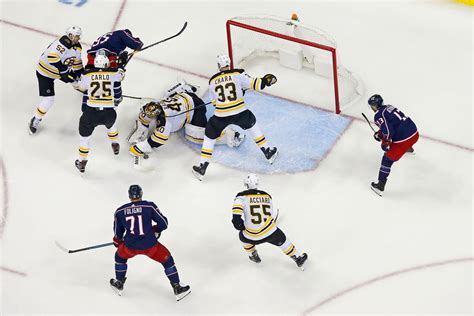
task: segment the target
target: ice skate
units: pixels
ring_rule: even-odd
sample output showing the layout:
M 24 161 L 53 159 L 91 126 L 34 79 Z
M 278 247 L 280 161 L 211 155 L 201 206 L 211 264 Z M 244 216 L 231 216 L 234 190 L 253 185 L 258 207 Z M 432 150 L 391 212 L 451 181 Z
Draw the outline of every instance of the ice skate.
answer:
M 259 262 L 260 264 L 261 260 L 258 254 L 257 250 L 254 250 L 249 257 L 250 260 L 258 264 Z
M 120 144 L 118 143 L 112 143 L 111 145 L 114 155 L 118 155 L 120 151 Z
M 112 279 L 110 279 L 110 285 L 113 290 L 120 296 L 121 296 L 123 291 L 125 280 L 126 282 L 126 278 L 122 279 L 124 280 Z
M 38 118 L 34 117 L 30 120 L 29 127 L 29 134 L 32 135 L 36 133 L 38 128 L 41 121 L 41 119 L 36 119 Z
M 262 147 L 261 149 L 269 163 L 272 164 L 277 157 L 278 155 L 278 151 L 276 147 L 269 148 L 267 147 Z
M 384 189 L 386 183 L 381 181 L 377 182 L 378 183 L 372 182 L 371 184 L 371 188 L 377 195 L 382 196 L 382 191 L 383 193 Z
M 189 294 L 191 293 L 190 286 L 188 285 L 182 285 L 179 283 L 174 283 L 176 284 L 172 284 L 172 285 L 174 292 L 177 301 L 179 301 Z
M 192 171 L 194 175 L 198 180 L 202 181 L 203 178 L 205 174 L 207 168 L 209 164 L 209 162 L 203 162 L 205 163 L 200 163 L 200 165 L 198 166 L 194 166 L 192 167 Z
M 308 258 L 308 255 L 305 253 L 304 252 L 301 256 L 297 257 L 293 255 L 291 257 L 295 262 L 300 269 L 304 271 L 304 265 Z
M 85 169 L 87 162 L 87 160 L 81 160 L 83 161 L 77 160 L 76 159 L 75 164 L 76 168 L 82 173 L 86 172 L 85 171 Z
M 413 147 L 411 147 L 405 152 L 408 153 L 414 154 L 415 152 Z

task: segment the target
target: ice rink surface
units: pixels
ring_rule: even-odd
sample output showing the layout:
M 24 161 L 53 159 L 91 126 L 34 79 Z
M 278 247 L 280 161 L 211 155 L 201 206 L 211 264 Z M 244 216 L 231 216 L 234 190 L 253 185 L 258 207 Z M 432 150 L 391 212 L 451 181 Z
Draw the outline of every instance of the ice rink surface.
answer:
M 442 314 L 473 314 L 473 234 L 472 207 L 473 7 L 450 1 L 267 1 L 259 3 L 247 1 L 75 1 L 0 1 L 1 65 L 1 204 L 1 314 L 268 314 L 311 315 L 319 313 Z M 263 264 L 257 266 L 247 259 L 230 221 L 233 198 L 241 189 L 246 172 L 214 160 L 202 184 L 191 175 L 191 166 L 199 161 L 198 154 L 177 133 L 146 162 L 155 169 L 147 173 L 132 169 L 125 139 L 140 108 L 136 101 L 126 100 L 117 109 L 122 151 L 118 158 L 112 155 L 104 127 L 95 130 L 86 173 L 82 178 L 74 167 L 79 139 L 77 128 L 82 97 L 69 86 L 57 81 L 55 104 L 45 118 L 36 136 L 28 136 L 27 125 L 38 103 L 35 69 L 38 58 L 45 48 L 71 24 L 82 26 L 84 52 L 98 36 L 113 29 L 129 28 L 147 44 L 172 35 L 188 20 L 189 26 L 180 37 L 136 55 L 129 65 L 123 86 L 124 94 L 157 97 L 180 77 L 200 86 L 204 94 L 208 78 L 216 71 L 215 56 L 226 51 L 225 20 L 244 14 L 270 14 L 285 17 L 296 11 L 303 22 L 322 28 L 336 39 L 342 63 L 361 77 L 367 90 L 362 100 L 342 113 L 352 121 L 312 171 L 260 175 L 261 188 L 271 194 L 282 216 L 279 225 L 300 251 L 309 253 L 306 270 L 302 272 L 277 248 L 267 244 L 258 247 Z M 114 276 L 114 247 L 67 255 L 55 246 L 55 240 L 72 249 L 111 241 L 114 209 L 127 201 L 127 186 L 137 182 L 144 188 L 144 198 L 155 201 L 171 223 L 160 239 L 173 253 L 182 281 L 190 283 L 193 293 L 177 303 L 160 265 L 143 256 L 130 260 L 125 293 L 121 298 L 111 291 L 107 281 Z M 380 93 L 388 103 L 396 105 L 416 122 L 422 137 L 416 145 L 416 155 L 406 156 L 394 165 L 383 198 L 376 196 L 368 187 L 377 177 L 382 152 L 359 113 L 371 114 L 365 102 L 372 93 Z M 284 69 L 275 62 L 246 69 L 251 75 L 262 76 L 269 71 L 278 75 L 279 82 L 266 92 L 280 98 L 326 110 L 333 110 L 332 93 L 307 84 L 308 73 Z M 292 133 L 300 133 L 301 141 L 293 145 L 304 149 L 311 137 L 322 137 L 302 123 L 300 130 L 291 126 Z M 287 142 L 282 132 L 270 140 L 276 145 Z M 264 159 L 249 152 L 243 151 L 241 160 Z M 264 110 L 256 115 L 265 133 Z

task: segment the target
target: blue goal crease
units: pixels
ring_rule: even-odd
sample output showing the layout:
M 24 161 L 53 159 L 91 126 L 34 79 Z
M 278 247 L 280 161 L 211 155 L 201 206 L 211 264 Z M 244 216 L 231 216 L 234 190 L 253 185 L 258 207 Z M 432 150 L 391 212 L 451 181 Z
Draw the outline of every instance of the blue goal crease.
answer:
M 212 162 L 216 162 L 226 166 L 250 172 L 269 174 L 288 173 L 296 173 L 315 169 L 328 153 L 350 124 L 353 119 L 305 105 L 271 96 L 253 92 L 247 92 L 245 98 L 248 108 L 255 114 L 258 123 L 269 144 L 278 148 L 279 155 L 272 165 L 268 163 L 263 154 L 248 133 L 244 142 L 237 148 L 230 148 L 225 145 L 216 145 L 213 153 Z M 200 145 L 184 141 L 191 149 L 199 153 L 201 149 Z M 213 114 L 213 105 L 208 105 L 208 118 Z M 237 131 L 245 133 L 239 127 L 232 125 Z

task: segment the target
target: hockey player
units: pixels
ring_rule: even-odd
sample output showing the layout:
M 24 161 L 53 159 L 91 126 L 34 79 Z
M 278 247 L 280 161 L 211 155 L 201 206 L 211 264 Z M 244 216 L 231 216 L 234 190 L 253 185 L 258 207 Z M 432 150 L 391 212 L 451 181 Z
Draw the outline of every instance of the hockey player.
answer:
M 205 103 L 195 93 L 198 89 L 194 86 L 189 84 L 182 80 L 165 92 L 163 99 L 149 102 L 144 105 L 141 109 L 133 131 L 128 138 L 131 145 L 129 153 L 138 158 L 148 154 L 153 150 L 165 144 L 168 140 L 170 133 L 180 131 L 184 126 L 185 132 L 185 138 L 194 143 L 202 144 L 204 135 L 204 131 L 207 123 Z M 231 147 L 238 147 L 244 139 L 244 136 L 229 127 L 219 138 L 221 142 L 225 142 Z M 154 127 L 154 132 L 149 135 L 149 131 Z M 140 161 L 136 159 L 136 164 Z
M 368 103 L 375 113 L 374 120 L 379 129 L 374 135 L 375 140 L 381 142 L 381 147 L 384 152 L 381 164 L 377 183 L 371 182 L 371 189 L 380 196 L 382 196 L 391 168 L 394 162 L 399 160 L 406 152 L 414 152 L 413 145 L 419 140 L 419 135 L 415 123 L 401 111 L 391 105 L 385 105 L 381 96 L 376 94 L 369 98 Z
M 108 137 L 111 142 L 112 150 L 115 155 L 119 154 L 120 147 L 118 141 L 118 131 L 115 124 L 117 115 L 115 109 L 122 100 L 121 82 L 124 77 L 124 72 L 120 69 L 113 69 L 109 68 L 109 61 L 104 53 L 98 53 L 95 58 L 94 63 L 94 68 L 90 68 L 83 74 L 77 88 L 85 93 L 82 106 L 82 115 L 79 122 L 79 132 L 80 136 L 79 151 L 79 156 L 75 163 L 76 168 L 82 173 L 84 173 L 87 162 L 91 140 L 91 136 L 95 128 L 100 125 L 104 125 L 108 130 Z
M 150 201 L 142 200 L 142 188 L 138 185 L 131 185 L 128 191 L 129 197 L 131 202 L 123 205 L 116 210 L 114 217 L 114 235 L 113 240 L 114 244 L 117 248 L 115 255 L 115 272 L 116 278 L 110 280 L 111 287 L 121 296 L 126 279 L 127 267 L 127 260 L 137 255 L 145 255 L 163 265 L 164 271 L 170 282 L 177 300 L 179 301 L 191 292 L 190 286 L 181 284 L 178 272 L 173 257 L 167 248 L 157 240 L 163 231 L 168 228 L 168 221 L 155 204 Z
M 193 166 L 192 171 L 195 176 L 200 180 L 202 180 L 211 159 L 215 142 L 222 132 L 228 125 L 233 124 L 240 126 L 243 130 L 248 130 L 253 138 L 256 144 L 261 150 L 271 165 L 277 156 L 277 148 L 269 145 L 258 125 L 255 116 L 247 107 L 243 97 L 244 89 L 250 89 L 258 91 L 277 83 L 277 78 L 272 74 L 268 74 L 261 78 L 252 78 L 242 69 L 230 69 L 230 58 L 226 55 L 219 55 L 217 58 L 217 64 L 219 72 L 213 75 L 209 81 L 209 92 L 212 102 L 215 106 L 214 115 L 210 118 L 209 122 L 206 126 L 204 140 L 201 151 L 201 157 L 199 165 Z
M 256 263 L 260 263 L 261 261 L 255 246 L 267 242 L 279 247 L 285 255 L 289 256 L 303 271 L 303 266 L 308 257 L 306 253 L 301 254 L 297 251 L 295 246 L 289 241 L 281 229 L 277 227 L 276 221 L 278 217 L 278 211 L 274 210 L 271 196 L 264 191 L 257 189 L 259 180 L 256 174 L 249 174 L 244 180 L 245 191 L 239 192 L 235 198 L 232 210 L 233 215 L 232 222 L 236 230 L 239 230 L 239 238 L 242 243 L 244 248 L 249 254 L 249 259 Z
M 81 56 L 82 47 L 79 42 L 82 34 L 81 28 L 77 26 L 71 26 L 66 31 L 65 35 L 54 41 L 50 44 L 40 57 L 37 67 L 36 74 L 38 81 L 40 100 L 33 118 L 31 118 L 29 125 L 29 131 L 30 135 L 35 134 L 43 118 L 53 105 L 55 96 L 54 82 L 57 78 L 66 83 L 72 83 L 76 81 L 84 71 Z
M 124 50 L 127 48 L 134 50 L 140 50 L 144 43 L 137 37 L 133 37 L 131 31 L 127 29 L 123 30 L 118 30 L 111 32 L 109 32 L 101 36 L 93 43 L 91 48 L 87 51 L 88 55 L 88 60 L 87 67 L 92 67 L 94 63 L 94 57 L 99 50 L 104 50 L 109 59 L 111 68 L 116 68 L 120 65 L 124 65 L 128 59 L 128 53 Z

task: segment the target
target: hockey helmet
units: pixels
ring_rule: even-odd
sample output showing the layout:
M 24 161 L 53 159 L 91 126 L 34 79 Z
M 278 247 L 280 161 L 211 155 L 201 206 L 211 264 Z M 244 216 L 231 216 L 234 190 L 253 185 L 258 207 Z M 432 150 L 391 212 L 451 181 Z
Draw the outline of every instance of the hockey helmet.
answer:
M 371 107 L 376 109 L 382 106 L 383 104 L 383 98 L 378 94 L 374 94 L 368 99 L 368 103 Z
M 96 54 L 95 58 L 94 59 L 94 66 L 95 68 L 104 69 L 109 67 L 109 60 L 107 56 L 100 54 Z
M 128 191 L 129 197 L 132 200 L 138 200 L 142 198 L 143 193 L 142 189 L 139 185 L 135 184 L 130 186 Z
M 222 54 L 217 56 L 217 61 L 218 69 L 220 70 L 225 67 L 230 67 L 231 60 L 227 54 Z
M 71 41 L 75 44 L 79 42 L 80 38 L 82 35 L 82 30 L 79 26 L 73 25 L 66 30 L 66 34 Z
M 156 118 L 163 110 L 162 106 L 158 103 L 153 101 L 146 104 L 143 109 L 146 116 L 150 118 Z
M 244 186 L 248 189 L 257 189 L 259 183 L 259 179 L 257 175 L 252 173 L 248 175 L 247 176 L 243 182 L 244 182 Z

